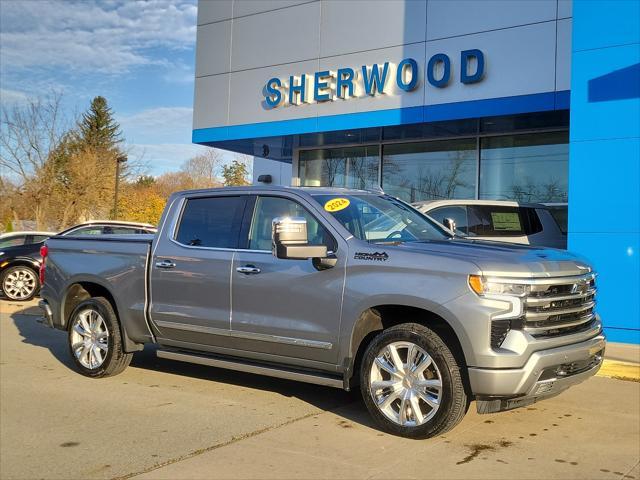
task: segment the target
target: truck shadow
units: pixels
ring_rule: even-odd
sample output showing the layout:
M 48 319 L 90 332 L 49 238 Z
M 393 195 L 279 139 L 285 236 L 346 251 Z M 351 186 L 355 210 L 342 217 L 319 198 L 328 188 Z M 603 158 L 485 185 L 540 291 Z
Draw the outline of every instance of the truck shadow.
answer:
M 144 350 L 135 353 L 129 368 L 135 368 L 237 386 L 242 388 L 266 391 L 287 397 L 297 398 L 324 411 L 333 411 L 339 416 L 358 424 L 375 428 L 361 399 L 359 390 L 348 392 L 338 389 L 276 378 L 181 362 L 156 357 L 157 346 L 148 344 Z M 38 323 L 38 316 L 30 312 L 19 311 L 10 315 L 22 338 L 23 343 L 49 350 L 53 357 L 69 370 L 68 374 L 78 375 L 68 349 L 65 332 L 51 329 Z M 348 428 L 347 422 L 340 422 L 341 427 Z M 167 383 L 173 382 L 168 374 Z M 161 388 L 165 385 L 152 385 Z M 166 385 L 170 388 L 177 385 Z
M 54 330 L 45 326 L 38 322 L 41 317 L 38 307 L 29 306 L 10 315 L 21 337 L 23 343 L 38 347 L 45 348 L 50 351 L 54 358 L 70 370 L 73 370 L 73 362 L 70 357 L 64 332 Z
M 202 380 L 222 383 L 245 388 L 272 392 L 287 397 L 297 398 L 318 408 L 325 411 L 333 411 L 338 415 L 359 424 L 370 427 L 375 428 L 362 401 L 359 390 L 350 391 L 283 379 L 176 361 L 157 357 L 155 345 L 147 345 L 143 351 L 135 353 L 131 363 L 131 367 L 189 377 Z

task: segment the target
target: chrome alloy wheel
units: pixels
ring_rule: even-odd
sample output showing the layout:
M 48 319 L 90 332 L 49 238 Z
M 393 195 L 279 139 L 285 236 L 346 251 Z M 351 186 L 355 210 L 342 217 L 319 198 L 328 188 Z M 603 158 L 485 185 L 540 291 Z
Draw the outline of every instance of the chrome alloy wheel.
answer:
M 411 427 L 421 425 L 432 419 L 438 410 L 442 398 L 442 377 L 437 367 L 428 353 L 419 346 L 411 342 L 399 341 L 385 346 L 376 356 L 371 368 L 370 377 L 370 393 L 378 409 L 391 421 L 401 426 Z
M 86 309 L 77 313 L 73 321 L 71 333 L 71 346 L 74 353 L 81 365 L 88 369 L 95 369 L 101 366 L 105 361 L 108 351 L 108 345 L 109 333 L 104 319 L 95 309 Z
M 37 287 L 37 280 L 36 275 L 31 269 L 25 268 L 17 268 L 7 273 L 3 282 L 3 291 L 8 298 L 12 300 L 23 300 L 31 297 Z

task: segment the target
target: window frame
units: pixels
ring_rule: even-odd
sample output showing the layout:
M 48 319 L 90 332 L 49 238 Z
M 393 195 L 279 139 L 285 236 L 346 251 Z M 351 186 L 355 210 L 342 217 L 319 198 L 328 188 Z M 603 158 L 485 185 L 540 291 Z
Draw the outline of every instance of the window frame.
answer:
M 526 238 L 542 232 L 544 228 L 535 207 L 519 205 L 515 206 L 501 206 L 470 204 L 467 207 L 468 225 L 469 232 L 471 227 L 471 218 L 481 218 L 476 214 L 484 209 L 491 216 L 493 212 L 491 210 L 495 209 L 504 210 L 512 209 L 515 212 L 495 212 L 498 213 L 517 213 L 521 227 L 521 231 L 496 230 L 492 217 L 490 225 L 492 233 L 475 233 L 469 237 L 494 238 L 498 239 L 507 237 Z M 534 225 L 541 228 L 538 230 L 533 230 Z
M 205 195 L 198 195 L 181 198 L 181 205 L 179 205 L 177 214 L 169 234 L 168 239 L 175 244 L 183 248 L 206 250 L 225 251 L 237 251 L 240 244 L 240 237 L 242 233 L 250 195 L 242 192 L 230 192 L 226 194 L 213 195 L 209 194 Z M 236 247 L 216 247 L 193 245 L 187 245 L 177 240 L 177 238 L 186 208 L 190 200 L 194 200 L 218 198 L 224 198 L 226 197 L 237 197 L 244 200 L 244 205 L 240 220 L 240 227 L 236 241 Z
M 6 241 L 10 241 L 14 239 L 22 237 L 22 243 L 17 244 L 13 245 L 8 245 L 1 247 L 0 248 L 8 248 L 22 246 L 27 245 L 27 236 L 29 235 L 23 234 L 19 235 L 16 235 L 10 238 L 2 239 L 2 240 Z
M 246 206 L 243 218 L 243 228 L 241 228 L 241 241 L 238 243 L 245 245 L 236 249 L 244 252 L 263 253 L 267 253 L 271 254 L 272 250 L 261 250 L 248 248 L 250 244 L 250 239 L 249 235 L 252 229 L 255 217 L 257 211 L 258 197 L 273 197 L 288 200 L 297 204 L 301 207 L 323 227 L 331 237 L 335 246 L 335 250 L 328 250 L 328 252 L 336 253 L 339 249 L 339 243 L 334 232 L 332 232 L 329 226 L 329 222 L 322 221 L 320 217 L 313 213 L 312 209 L 305 205 L 297 199 L 286 195 L 280 195 L 276 193 L 252 193 L 251 207 L 250 216 Z
M 382 181 L 384 176 L 383 165 L 384 148 L 390 145 L 464 139 L 476 139 L 476 160 L 475 195 L 468 199 L 460 199 L 454 198 L 450 200 L 483 200 L 480 190 L 481 172 L 482 168 L 481 161 L 481 141 L 486 138 L 493 137 L 513 136 L 550 133 L 569 133 L 569 125 L 559 124 L 518 129 L 498 129 L 494 131 L 482 129 L 480 123 L 496 118 L 500 119 L 504 116 L 476 118 L 476 131 L 457 134 L 419 138 L 385 139 L 381 128 L 379 140 L 369 140 L 361 142 L 337 142 L 314 145 L 306 144 L 293 147 L 292 160 L 292 186 L 302 186 L 300 163 L 300 153 L 305 151 L 364 146 L 378 146 L 378 163 L 379 185 L 382 190 Z

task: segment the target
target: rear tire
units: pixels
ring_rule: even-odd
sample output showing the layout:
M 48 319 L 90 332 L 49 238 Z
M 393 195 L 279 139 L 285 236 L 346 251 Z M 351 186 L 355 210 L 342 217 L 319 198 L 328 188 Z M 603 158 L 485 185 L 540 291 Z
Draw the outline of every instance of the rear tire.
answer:
M 111 303 L 105 297 L 94 297 L 81 302 L 74 310 L 69 319 L 68 326 L 68 343 L 71 356 L 78 371 L 87 377 L 98 378 L 112 376 L 120 373 L 130 364 L 133 354 L 125 352 L 122 339 L 119 321 Z
M 425 326 L 414 323 L 405 323 L 386 329 L 372 339 L 364 354 L 360 374 L 360 388 L 365 405 L 376 422 L 382 429 L 392 434 L 404 437 L 418 439 L 430 438 L 450 430 L 462 420 L 469 406 L 469 401 L 465 390 L 461 368 L 455 357 L 439 335 Z
M 5 296 L 10 300 L 15 301 L 27 301 L 32 299 L 40 290 L 39 275 L 33 268 L 23 265 L 20 265 L 8 268 L 2 273 L 0 280 L 0 287 Z

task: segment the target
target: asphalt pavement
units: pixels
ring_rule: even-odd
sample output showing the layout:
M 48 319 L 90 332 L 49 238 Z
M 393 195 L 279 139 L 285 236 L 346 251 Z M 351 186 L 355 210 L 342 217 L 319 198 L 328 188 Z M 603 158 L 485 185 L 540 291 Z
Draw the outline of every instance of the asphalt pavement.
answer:
M 95 380 L 75 373 L 67 350 L 65 334 L 37 324 L 38 309 L 32 301 L 28 306 L 0 301 L 0 479 L 65 478 L 147 478 L 151 479 L 232 478 L 401 478 L 640 479 L 640 382 L 597 376 L 553 399 L 526 408 L 498 414 L 476 415 L 473 403 L 465 420 L 450 433 L 430 440 L 408 440 L 384 434 L 374 427 L 357 393 L 158 359 L 152 347 L 136 354 L 130 368 L 117 377 Z

